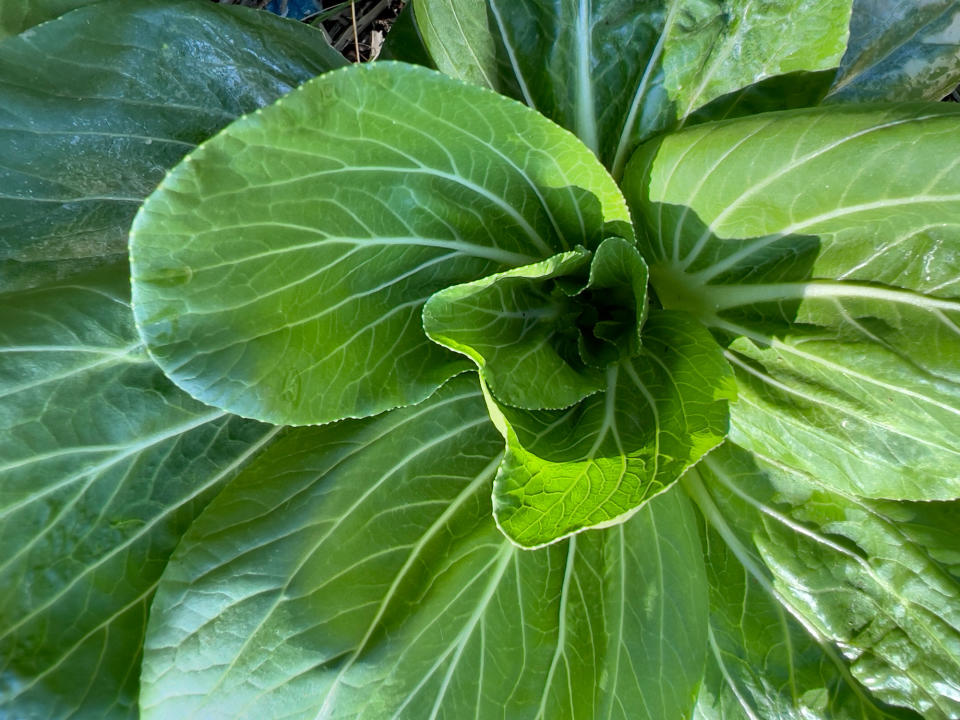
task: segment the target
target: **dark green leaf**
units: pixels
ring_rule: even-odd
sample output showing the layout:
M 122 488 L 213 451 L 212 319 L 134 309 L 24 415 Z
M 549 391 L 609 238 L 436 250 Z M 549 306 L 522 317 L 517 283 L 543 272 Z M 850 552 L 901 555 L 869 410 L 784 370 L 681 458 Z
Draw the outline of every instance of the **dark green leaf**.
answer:
M 15 35 L 41 23 L 51 20 L 78 8 L 93 4 L 102 0 L 4 0 L 0 5 L 0 40 L 10 35 Z
M 183 531 L 229 477 L 278 432 L 274 428 L 236 418 L 192 400 L 174 387 L 150 361 L 133 327 L 125 262 L 58 284 L 3 296 L 4 309 L 0 316 L 0 716 L 7 718 L 135 718 L 141 649 L 150 602 L 163 567 Z
M 505 718 L 658 720 L 690 716 L 704 659 L 706 603 L 701 553 L 693 514 L 681 493 L 665 494 L 627 523 L 530 554 L 504 540 L 490 517 L 490 484 L 503 444 L 490 425 L 473 376 L 454 379 L 422 404 L 367 419 L 295 431 L 276 444 L 224 491 L 188 534 L 167 571 L 153 606 L 144 666 L 143 718 L 350 718 Z
M 34 286 L 126 257 L 127 231 L 138 205 L 184 154 L 238 116 L 270 102 L 311 76 L 344 63 L 312 29 L 271 15 L 194 0 L 116 0 L 84 8 L 0 44 L 0 145 L 3 157 L 0 172 L 0 286 L 5 290 Z
M 618 177 L 637 143 L 671 126 L 714 98 L 774 75 L 796 71 L 814 71 L 837 67 L 845 47 L 851 0 L 824 3 L 739 0 L 659 0 L 641 3 L 630 0 L 568 0 L 546 3 L 532 0 L 415 0 L 416 16 L 426 45 L 439 70 L 520 99 L 578 135 Z
M 949 94 L 960 82 L 960 5 L 954 0 L 855 0 L 852 19 L 849 45 L 830 95 L 830 100 L 840 102 L 860 102 L 930 100 L 937 101 Z
M 816 654 L 809 641 L 792 647 L 794 633 L 779 635 L 796 660 L 790 684 L 806 693 L 799 701 L 817 704 L 822 717 L 883 717 L 860 693 L 856 684 L 843 679 L 843 663 L 837 664 L 827 643 L 834 642 L 849 662 L 851 674 L 880 700 L 912 708 L 928 718 L 953 718 L 960 714 L 960 576 L 957 572 L 960 546 L 956 531 L 959 503 L 876 502 L 834 492 L 816 478 L 753 458 L 734 446 L 725 446 L 706 457 L 688 484 L 703 512 L 764 595 L 774 594 L 826 650 Z M 743 617 L 742 624 L 762 619 L 761 612 L 740 603 L 751 601 L 751 594 L 731 584 L 720 599 L 714 587 L 712 623 L 716 648 L 725 647 L 729 673 L 742 688 L 756 682 L 748 694 L 752 703 L 773 702 L 777 708 L 790 698 L 777 697 L 761 685 L 783 677 L 783 670 L 768 667 L 784 654 L 774 645 L 763 666 L 744 667 L 737 659 L 736 626 L 720 624 L 725 636 L 717 634 L 718 616 L 726 603 L 728 617 Z M 776 642 L 774 633 L 746 638 L 748 647 Z M 798 654 L 806 645 L 812 665 Z M 811 671 L 827 682 L 804 678 Z M 793 623 L 777 622 L 784 633 Z M 760 717 L 780 717 L 775 713 L 762 713 Z M 747 658 L 761 655 L 758 647 Z
M 385 60 L 393 60 L 422 65 L 426 67 L 435 67 L 424 45 L 414 18 L 413 2 L 407 2 L 391 27 L 378 57 Z

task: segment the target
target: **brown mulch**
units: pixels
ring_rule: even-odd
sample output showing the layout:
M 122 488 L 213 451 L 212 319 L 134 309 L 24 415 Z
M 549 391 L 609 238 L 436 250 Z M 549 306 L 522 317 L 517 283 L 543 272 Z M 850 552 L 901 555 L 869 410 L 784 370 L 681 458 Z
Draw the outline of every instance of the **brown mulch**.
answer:
M 324 33 L 332 46 L 352 62 L 365 62 L 376 58 L 380 51 L 385 35 L 396 19 L 406 0 L 323 0 L 324 10 L 306 16 L 303 21 L 319 27 Z M 221 4 L 241 5 L 261 9 L 267 6 L 271 0 L 212 0 Z

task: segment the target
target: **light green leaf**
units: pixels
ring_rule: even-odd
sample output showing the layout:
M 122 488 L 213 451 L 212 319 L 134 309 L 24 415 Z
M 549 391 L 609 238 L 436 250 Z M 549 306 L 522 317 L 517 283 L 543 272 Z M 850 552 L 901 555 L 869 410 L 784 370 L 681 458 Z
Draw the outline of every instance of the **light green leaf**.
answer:
M 669 95 L 677 104 L 677 116 L 683 118 L 709 101 L 769 77 L 802 71 L 819 71 L 838 67 L 846 47 L 852 0 L 809 2 L 801 0 L 677 0 L 677 18 L 665 31 L 664 61 L 665 86 Z
M 102 0 L 5 0 L 0 5 L 0 41 L 8 36 L 20 33 L 36 25 L 58 17 L 75 9 L 96 3 Z
M 632 243 L 618 238 L 604 239 L 594 255 L 582 247 L 535 264 L 508 271 L 475 282 L 448 288 L 433 295 L 423 308 L 424 329 L 432 340 L 471 358 L 480 369 L 485 382 L 497 400 L 524 409 L 566 408 L 603 388 L 603 367 L 622 356 L 631 357 L 639 352 L 641 327 L 645 318 L 647 269 Z
M 673 125 L 710 100 L 776 74 L 802 70 L 811 71 L 837 67 L 845 47 L 851 0 L 838 0 L 830 3 L 697 0 L 662 0 L 640 3 L 630 0 L 563 0 L 548 3 L 531 0 L 417 0 L 414 7 L 424 41 L 438 68 L 449 75 L 489 87 L 521 100 L 579 136 L 619 178 L 632 150 L 641 141 Z M 789 23 L 792 32 L 783 32 L 784 23 Z
M 704 665 L 706 605 L 702 560 L 694 517 L 682 493 L 665 494 L 627 524 L 530 554 L 505 541 L 490 517 L 490 484 L 503 443 L 491 427 L 473 376 L 454 379 L 422 404 L 367 419 L 295 431 L 276 444 L 224 491 L 188 533 L 166 573 L 152 611 L 144 664 L 143 718 L 244 718 L 494 718 L 658 720 L 689 717 Z
M 428 55 L 437 69 L 446 74 L 480 86 L 501 91 L 502 75 L 498 68 L 496 40 L 489 24 L 487 7 L 481 2 L 463 2 L 459 0 L 419 0 L 411 4 L 415 19 L 415 23 Z M 516 96 L 516 92 L 503 94 Z
M 960 545 L 956 531 L 958 503 L 877 502 L 835 492 L 815 477 L 758 460 L 730 444 L 707 456 L 688 483 L 700 508 L 763 592 L 775 595 L 821 645 L 833 642 L 848 660 L 851 674 L 880 700 L 915 709 L 928 719 L 956 717 L 960 711 Z M 847 682 L 846 692 L 821 693 L 821 717 L 876 717 L 884 714 L 862 710 L 868 701 L 850 697 L 850 691 L 860 695 L 856 684 Z M 826 674 L 831 662 L 828 656 L 812 666 L 795 666 L 795 686 L 807 693 L 819 687 L 800 676 L 807 670 Z M 729 649 L 725 655 L 731 677 L 739 677 L 742 688 L 751 680 Z M 762 617 L 733 599 L 728 612 L 751 622 Z M 753 701 L 774 700 L 769 689 L 749 692 Z M 733 636 L 724 639 L 712 631 L 717 647 L 734 648 Z M 713 588 L 711 624 L 715 630 L 719 601 Z M 834 678 L 834 684 L 842 681 L 842 664 Z M 764 681 L 776 680 L 777 675 L 763 673 Z M 768 662 L 780 654 L 775 646 Z M 786 648 L 793 642 L 781 635 Z M 777 634 L 764 636 L 776 643 Z M 781 717 L 774 712 L 759 717 Z M 818 700 L 808 693 L 804 701 Z
M 435 291 L 582 246 L 592 250 L 610 234 L 633 239 L 628 212 L 618 188 L 591 154 L 573 136 L 519 104 L 420 67 L 380 62 L 327 74 L 309 83 L 268 109 L 237 122 L 186 159 L 147 201 L 134 224 L 131 240 L 135 313 L 140 328 L 158 362 L 175 382 L 199 399 L 242 415 L 298 425 L 372 414 L 423 400 L 448 378 L 469 366 L 463 359 L 428 340 L 419 321 L 422 305 Z
M 588 272 L 592 254 L 582 247 L 544 261 L 443 290 L 433 295 L 423 308 L 424 328 L 429 338 L 447 348 L 464 354 L 476 363 L 492 393 L 502 402 L 530 409 L 567 407 L 600 389 L 602 385 L 602 372 L 581 362 L 576 348 L 577 332 L 570 316 L 575 302 L 568 296 L 583 288 L 582 278 Z M 573 281 L 575 287 L 569 292 L 558 282 Z
M 879 101 L 940 100 L 960 84 L 960 7 L 955 0 L 856 0 L 854 4 L 849 45 L 829 98 L 832 102 L 875 102 Z
M 0 716 L 7 718 L 136 718 L 140 655 L 150 602 L 163 567 L 182 533 L 228 478 L 277 433 L 277 429 L 233 417 L 194 401 L 174 387 L 150 361 L 133 327 L 125 262 L 54 285 L 0 296 L 4 309 L 0 316 Z
M 603 390 L 564 410 L 524 411 L 501 404 L 488 396 L 489 412 L 507 441 L 507 451 L 494 485 L 494 510 L 499 526 L 512 541 L 525 548 L 540 547 L 590 527 L 605 527 L 625 520 L 647 501 L 667 489 L 692 465 L 723 440 L 727 432 L 728 401 L 734 397 L 732 375 L 719 347 L 702 325 L 683 313 L 651 310 L 642 334 L 643 345 L 638 356 L 607 366 Z
M 960 230 L 960 110 L 945 104 L 862 108 L 842 107 L 768 115 L 694 128 L 646 148 L 634 159 L 625 188 L 639 222 L 647 228 L 642 251 L 650 264 L 652 284 L 665 306 L 689 310 L 731 342 L 726 355 L 737 371 L 740 401 L 732 411 L 732 437 L 741 445 L 822 479 L 837 489 L 871 497 L 928 500 L 960 497 L 960 255 L 956 251 Z
M 116 0 L 83 8 L 0 44 L 0 147 L 4 148 L 0 177 L 0 287 L 6 290 L 35 286 L 126 258 L 127 230 L 140 202 L 158 185 L 167 170 L 197 144 L 237 117 L 269 102 L 314 75 L 344 63 L 311 28 L 267 14 L 191 0 Z M 2 0 L 0 14 L 22 3 Z

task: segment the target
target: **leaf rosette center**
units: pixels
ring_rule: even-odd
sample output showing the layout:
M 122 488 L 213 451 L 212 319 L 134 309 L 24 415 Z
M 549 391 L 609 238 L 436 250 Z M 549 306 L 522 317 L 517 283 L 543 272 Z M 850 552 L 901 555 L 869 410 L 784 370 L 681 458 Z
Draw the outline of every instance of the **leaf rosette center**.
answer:
M 605 368 L 610 364 L 636 355 L 640 351 L 642 327 L 647 314 L 647 267 L 633 244 L 617 236 L 604 240 L 593 253 L 581 246 L 543 261 L 442 290 L 431 297 L 423 311 L 425 331 L 433 341 L 471 358 L 477 365 L 489 389 L 499 402 L 523 409 L 558 409 L 567 407 L 604 388 Z

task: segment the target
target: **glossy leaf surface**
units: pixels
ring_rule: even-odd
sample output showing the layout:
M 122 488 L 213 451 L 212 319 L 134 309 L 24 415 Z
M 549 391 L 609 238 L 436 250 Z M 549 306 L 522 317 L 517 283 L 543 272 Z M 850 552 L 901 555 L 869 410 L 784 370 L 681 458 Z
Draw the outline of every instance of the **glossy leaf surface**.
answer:
M 186 537 L 165 576 L 153 609 L 144 669 L 143 717 L 262 718 L 508 717 L 513 718 L 660 718 L 689 716 L 704 662 L 706 601 L 700 546 L 692 513 L 682 493 L 664 494 L 628 523 L 529 554 L 505 541 L 490 517 L 490 484 L 502 451 L 502 441 L 490 425 L 473 376 L 454 379 L 424 403 L 371 418 L 294 431 L 266 453 L 223 492 Z
M 578 135 L 618 177 L 637 142 L 671 126 L 712 99 L 777 74 L 801 70 L 813 71 L 836 67 L 844 51 L 850 12 L 850 0 L 826 3 L 794 2 L 721 2 L 717 0 L 658 0 L 641 4 L 630 0 L 563 0 L 547 3 L 530 0 L 488 0 L 485 4 L 470 0 L 418 0 L 414 7 L 425 43 L 439 70 L 518 98 Z M 792 32 L 782 32 L 788 20 Z
M 162 569 L 183 531 L 228 478 L 277 433 L 277 429 L 236 418 L 196 402 L 174 387 L 150 361 L 135 331 L 129 306 L 127 269 L 123 263 L 61 284 L 0 296 L 5 309 L 0 316 L 0 716 L 12 718 L 136 718 L 140 655 L 150 602 Z
M 813 637 L 782 603 L 770 578 L 749 539 L 741 540 L 735 532 L 736 518 L 728 518 L 731 524 L 722 526 L 725 540 L 715 530 L 705 530 L 706 558 L 710 591 L 710 612 L 707 667 L 694 715 L 694 720 L 732 720 L 774 718 L 786 720 L 805 720 L 809 718 L 829 718 L 833 720 L 918 720 L 920 716 L 908 710 L 884 705 L 872 698 L 868 691 L 852 677 L 841 654 L 824 639 Z
M 58 17 L 75 9 L 96 3 L 102 0 L 5 0 L 0 6 L 0 40 L 12 35 L 20 33 L 34 26 Z
M 129 302 L 129 272 L 124 258 L 127 226 L 138 201 L 193 144 L 241 113 L 263 104 L 320 69 L 331 55 L 306 44 L 317 36 L 274 18 L 186 2 L 124 2 L 83 9 L 0 44 L 0 132 L 8 149 L 0 179 L 0 212 L 6 225 L 0 241 L 0 304 L 0 576 L 0 715 L 13 718 L 136 718 L 140 655 L 148 608 L 157 580 L 180 535 L 223 483 L 277 432 L 199 404 L 174 387 L 152 363 L 137 335 Z M 187 10 L 196 11 L 190 32 L 177 23 Z M 297 48 L 298 60 L 284 57 Z
M 691 311 L 727 339 L 727 357 L 737 370 L 740 400 L 732 412 L 732 437 L 746 448 L 821 479 L 841 491 L 875 497 L 926 500 L 955 498 L 960 494 L 960 334 L 960 253 L 960 169 L 948 147 L 960 147 L 960 112 L 946 103 L 883 108 L 832 108 L 761 116 L 695 128 L 644 149 L 633 161 L 626 187 L 635 212 L 649 230 L 643 251 L 650 263 L 653 286 L 664 305 Z
M 714 527 L 722 532 L 756 578 L 771 577 L 767 587 L 818 639 L 835 643 L 850 664 L 851 674 L 879 699 L 915 709 L 929 719 L 957 716 L 960 684 L 960 578 L 957 561 L 960 548 L 955 531 L 958 503 L 933 503 L 870 501 L 835 492 L 814 477 L 756 460 L 738 448 L 726 446 L 706 458 L 698 470 L 703 480 L 694 496 Z M 818 699 L 830 707 L 829 694 Z M 814 693 L 806 701 L 818 702 Z
M 832 102 L 863 102 L 925 100 L 937 101 L 949 94 L 960 82 L 960 6 L 953 0 L 855 0 L 849 45 L 829 97 Z
M 138 323 L 156 359 L 172 379 L 197 398 L 242 415 L 291 424 L 317 423 L 372 414 L 425 399 L 444 380 L 470 366 L 461 358 L 426 339 L 419 316 L 425 300 L 437 290 L 542 259 L 581 245 L 591 250 L 607 235 L 633 236 L 626 207 L 617 187 L 585 147 L 568 133 L 519 104 L 417 66 L 379 62 L 327 74 L 307 84 L 272 107 L 232 125 L 181 164 L 143 206 L 132 230 L 131 251 L 135 307 Z
M 675 0 L 670 4 L 674 19 L 665 32 L 664 59 L 665 86 L 670 96 L 677 104 L 677 116 L 682 118 L 714 99 L 767 78 L 794 72 L 827 70 L 836 67 L 846 47 L 852 2 L 837 1 L 819 2 L 768 0 L 759 3 L 754 0 Z
M 158 185 L 167 170 L 198 144 L 238 116 L 268 103 L 314 75 L 344 63 L 310 28 L 264 13 L 188 0 L 116 0 L 81 9 L 0 44 L 0 145 L 4 152 L 0 173 L 0 287 L 30 287 L 126 258 L 127 230 L 140 202 Z
M 728 431 L 728 401 L 734 397 L 733 377 L 720 348 L 703 326 L 682 312 L 651 311 L 642 332 L 643 344 L 638 355 L 607 366 L 601 391 L 564 410 L 524 411 L 488 399 L 491 415 L 507 441 L 507 450 L 494 487 L 494 513 L 504 534 L 523 547 L 539 547 L 589 527 L 604 527 L 624 520 L 651 498 L 668 489 L 692 465 L 722 441 Z

